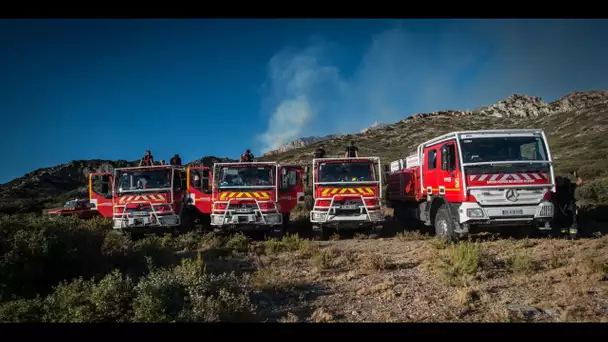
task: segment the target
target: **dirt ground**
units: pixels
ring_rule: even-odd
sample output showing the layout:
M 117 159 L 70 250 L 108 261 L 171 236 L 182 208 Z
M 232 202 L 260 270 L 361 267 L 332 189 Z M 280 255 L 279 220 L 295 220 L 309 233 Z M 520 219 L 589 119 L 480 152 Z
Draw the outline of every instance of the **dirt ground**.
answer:
M 577 240 L 558 238 L 526 239 L 507 239 L 490 234 L 476 236 L 457 244 L 448 244 L 437 238 L 422 234 L 418 231 L 396 232 L 387 227 L 384 234 L 336 234 L 326 241 L 317 241 L 292 235 L 277 239 L 250 242 L 246 253 L 241 258 L 252 266 L 251 278 L 255 289 L 255 300 L 266 322 L 502 322 L 525 321 L 554 322 L 608 322 L 608 237 L 598 232 Z M 587 226 L 587 231 L 606 227 L 605 223 Z

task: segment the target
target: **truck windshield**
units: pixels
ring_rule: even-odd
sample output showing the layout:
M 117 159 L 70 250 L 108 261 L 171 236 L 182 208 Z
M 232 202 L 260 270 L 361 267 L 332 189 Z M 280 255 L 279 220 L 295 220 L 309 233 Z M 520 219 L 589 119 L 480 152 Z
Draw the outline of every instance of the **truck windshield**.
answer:
M 145 189 L 162 189 L 171 187 L 171 171 L 168 169 L 160 169 L 162 170 L 142 171 L 117 171 L 116 178 L 118 179 L 117 186 L 118 192 L 127 192 Z
M 547 161 L 547 155 L 545 147 L 542 137 L 493 137 L 481 138 L 462 139 L 461 144 L 464 163 L 498 162 L 519 161 Z
M 65 202 L 64 207 L 67 208 L 76 208 L 77 204 L 77 202 L 72 200 L 73 201 L 69 201 Z
M 218 188 L 229 187 L 264 186 L 274 186 L 274 166 L 249 166 L 231 165 L 229 166 L 221 166 L 219 172 L 219 181 Z
M 360 162 L 338 163 L 324 162 L 319 164 L 318 175 L 319 173 L 319 182 L 346 182 L 369 181 L 375 181 L 374 166 L 372 162 Z

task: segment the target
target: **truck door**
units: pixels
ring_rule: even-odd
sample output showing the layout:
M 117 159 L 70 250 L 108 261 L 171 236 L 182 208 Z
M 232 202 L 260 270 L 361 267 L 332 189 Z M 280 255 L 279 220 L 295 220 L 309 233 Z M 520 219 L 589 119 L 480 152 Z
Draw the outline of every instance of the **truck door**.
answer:
M 185 170 L 173 169 L 173 184 L 172 188 L 174 193 L 174 209 L 176 213 L 179 213 L 187 198 L 188 191 L 187 187 L 186 174 Z
M 211 212 L 211 187 L 212 173 L 210 168 L 205 166 L 196 166 L 187 168 L 188 190 L 192 205 L 200 212 L 210 214 Z
M 445 195 L 449 202 L 459 202 L 460 186 L 461 181 L 457 163 L 458 159 L 455 139 L 441 145 L 439 156 L 437 172 L 437 177 L 439 189 L 439 194 Z
M 113 217 L 113 200 L 112 202 L 113 194 L 113 178 L 110 172 L 99 172 L 97 173 L 89 173 L 89 197 L 91 208 L 91 210 L 96 210 L 103 216 L 107 218 Z
M 288 213 L 292 211 L 298 203 L 304 203 L 303 170 L 301 166 L 291 165 L 287 166 L 280 166 L 281 182 L 279 189 L 279 201 L 282 213 Z
M 438 182 L 437 175 L 438 177 L 438 158 L 439 160 L 438 146 L 432 146 L 424 149 L 423 181 L 425 194 L 435 195 L 439 193 Z

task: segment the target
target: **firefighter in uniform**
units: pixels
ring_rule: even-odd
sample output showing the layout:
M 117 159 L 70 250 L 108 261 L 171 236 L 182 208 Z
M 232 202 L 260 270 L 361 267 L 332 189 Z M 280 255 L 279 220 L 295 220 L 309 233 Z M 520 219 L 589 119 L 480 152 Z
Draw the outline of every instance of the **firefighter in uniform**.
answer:
M 354 141 L 351 140 L 349 146 L 346 147 L 345 156 L 345 158 L 358 158 L 358 148 L 355 146 Z
M 240 160 L 242 162 L 253 162 L 254 158 L 254 157 L 250 150 L 248 149 L 247 148 L 246 152 L 241 155 Z
M 316 158 L 324 158 L 326 154 L 326 152 L 323 145 L 322 145 L 315 151 L 314 156 Z
M 140 166 L 153 166 L 154 164 L 154 159 L 149 149 L 147 150 L 146 151 L 144 156 L 140 161 L 139 167 Z
M 181 166 L 182 164 L 181 158 L 180 158 L 179 154 L 175 154 L 173 158 L 170 161 L 170 165 Z
M 565 235 L 569 234 L 571 238 L 575 239 L 578 235 L 577 207 L 574 194 L 577 187 L 583 184 L 583 180 L 579 177 L 578 173 L 575 171 L 572 173 L 577 180 L 574 184 L 567 175 L 563 176 L 557 176 L 555 181 L 556 185 L 556 204 L 558 217 L 563 217 L 569 225 L 569 228 L 562 228 L 561 233 Z

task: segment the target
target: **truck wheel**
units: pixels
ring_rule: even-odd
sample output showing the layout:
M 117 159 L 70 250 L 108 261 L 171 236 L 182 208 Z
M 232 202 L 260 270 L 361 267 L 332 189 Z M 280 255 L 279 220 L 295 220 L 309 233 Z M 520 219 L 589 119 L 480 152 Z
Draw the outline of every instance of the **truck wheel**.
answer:
M 329 237 L 329 231 L 328 227 L 325 227 L 321 225 L 317 226 L 313 226 L 312 233 L 312 235 L 313 239 L 317 239 L 323 241 L 323 240 L 327 240 Z
M 456 235 L 454 231 L 454 225 L 450 218 L 447 206 L 442 205 L 438 210 L 435 216 L 434 221 L 435 232 L 436 236 L 447 238 L 448 240 L 453 241 L 456 239 Z

